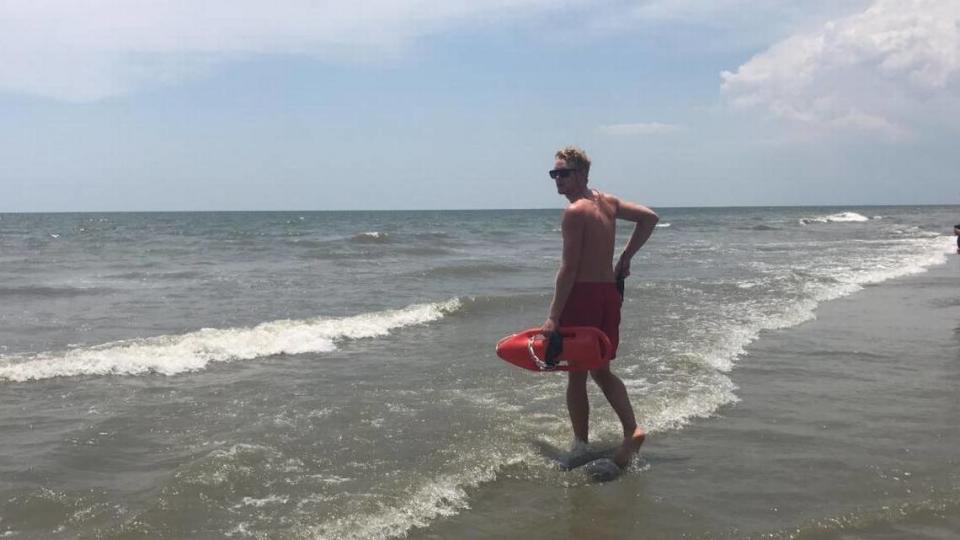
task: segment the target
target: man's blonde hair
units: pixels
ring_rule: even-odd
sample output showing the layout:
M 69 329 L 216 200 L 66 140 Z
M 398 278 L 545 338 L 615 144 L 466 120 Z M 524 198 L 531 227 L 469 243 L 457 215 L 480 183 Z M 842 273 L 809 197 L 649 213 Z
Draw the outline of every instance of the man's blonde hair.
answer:
M 569 167 L 582 170 L 588 175 L 591 163 L 590 159 L 584 150 L 575 146 L 567 146 L 556 152 L 555 158 L 564 160 Z

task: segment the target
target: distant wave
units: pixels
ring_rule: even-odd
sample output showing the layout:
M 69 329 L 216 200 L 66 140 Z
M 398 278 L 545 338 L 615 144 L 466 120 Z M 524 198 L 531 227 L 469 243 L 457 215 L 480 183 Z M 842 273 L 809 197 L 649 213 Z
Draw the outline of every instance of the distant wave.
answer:
M 507 296 L 479 296 L 463 298 L 461 308 L 457 314 L 484 314 L 515 313 L 521 310 L 537 306 L 532 312 L 531 326 L 540 323 L 541 309 L 547 306 L 552 295 L 552 289 L 544 288 L 543 292 L 538 293 L 515 294 Z
M 854 212 L 843 212 L 841 213 L 810 218 L 801 218 L 799 223 L 804 225 L 812 223 L 840 223 L 863 222 L 870 221 L 870 218 Z
M 740 227 L 736 227 L 741 230 L 766 231 L 782 230 L 778 227 L 769 225 L 761 224 L 756 225 Z
M 654 227 L 659 228 L 667 228 L 671 227 L 671 223 L 659 223 Z
M 107 294 L 114 291 L 112 289 L 93 287 L 86 288 L 63 286 L 20 286 L 8 287 L 0 286 L 0 298 L 27 298 L 31 297 L 46 298 L 68 298 L 80 296 Z
M 384 243 L 390 241 L 390 235 L 386 233 L 377 231 L 370 231 L 354 235 L 351 239 L 352 242 L 367 243 Z
M 286 245 L 301 251 L 297 256 L 309 260 L 327 260 L 374 259 L 397 254 L 417 256 L 448 255 L 452 251 L 448 246 L 452 245 L 449 234 L 442 232 L 427 232 L 410 235 L 396 235 L 380 231 L 368 231 L 348 236 L 321 238 L 299 238 L 285 241 Z
M 293 238 L 291 239 L 286 239 L 282 242 L 287 246 L 294 248 L 311 249 L 320 248 L 328 248 L 336 241 L 328 239 L 319 240 L 315 239 Z
M 354 249 L 339 247 L 328 249 L 315 249 L 305 250 L 297 255 L 300 259 L 309 260 L 360 260 L 377 259 L 397 254 L 428 257 L 452 254 L 454 252 L 447 248 L 432 246 L 401 246 L 386 248 L 381 248 L 377 246 Z
M 435 246 L 409 246 L 398 248 L 398 251 L 407 255 L 422 256 L 447 255 L 454 252 L 449 249 Z
M 442 231 L 430 231 L 426 232 L 422 232 L 414 234 L 413 237 L 418 239 L 433 240 L 444 240 L 453 238 L 452 234 Z
M 0 379 L 19 382 L 64 377 L 99 375 L 134 375 L 153 374 L 172 375 L 206 369 L 209 363 L 251 359 L 280 354 L 296 354 L 334 351 L 338 341 L 385 336 L 394 329 L 436 321 L 462 308 L 461 300 L 455 298 L 444 302 L 412 305 L 401 309 L 362 314 L 338 319 L 281 320 L 262 323 L 252 328 L 204 329 L 181 335 L 162 336 L 109 343 L 93 347 L 60 352 L 46 352 L 30 355 L 0 356 Z
M 941 236 L 940 232 L 925 230 L 917 226 L 906 226 L 905 228 L 892 230 L 893 234 L 901 235 L 908 234 L 913 237 L 929 238 L 933 238 Z
M 111 279 L 134 280 L 168 280 L 191 279 L 197 278 L 203 276 L 203 272 L 193 271 L 152 272 L 142 272 L 134 271 L 108 275 L 104 276 Z
M 494 276 L 507 273 L 515 273 L 521 270 L 520 268 L 503 264 L 487 263 L 442 266 L 434 267 L 416 274 L 423 277 L 461 277 Z

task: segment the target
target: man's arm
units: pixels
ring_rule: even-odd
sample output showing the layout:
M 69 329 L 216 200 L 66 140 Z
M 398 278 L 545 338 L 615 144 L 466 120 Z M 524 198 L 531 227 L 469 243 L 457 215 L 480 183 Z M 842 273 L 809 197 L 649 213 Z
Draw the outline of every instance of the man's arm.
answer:
M 574 284 L 583 246 L 584 226 L 584 217 L 583 213 L 574 208 L 568 208 L 564 214 L 561 226 L 563 241 L 563 248 L 561 264 L 556 277 L 555 293 L 551 304 L 547 321 L 543 325 L 544 334 L 554 331 L 558 325 L 558 322 Z
M 634 230 L 616 265 L 615 274 L 618 278 L 624 278 L 630 275 L 630 263 L 634 255 L 646 242 L 652 234 L 656 225 L 659 220 L 659 216 L 654 211 L 647 207 L 626 201 L 618 201 L 616 217 L 622 219 L 636 223 Z

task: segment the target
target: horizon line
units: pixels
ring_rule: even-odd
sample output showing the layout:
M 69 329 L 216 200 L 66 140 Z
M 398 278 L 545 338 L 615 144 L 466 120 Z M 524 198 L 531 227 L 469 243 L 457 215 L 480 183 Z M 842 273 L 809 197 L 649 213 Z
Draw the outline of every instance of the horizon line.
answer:
M 43 211 L 34 210 L 22 211 L 10 211 L 0 210 L 0 215 L 7 214 L 121 214 L 180 213 L 324 213 L 375 212 L 473 212 L 562 210 L 562 207 L 534 207 L 529 208 L 441 208 L 383 209 L 240 209 L 168 210 L 65 210 Z M 769 208 L 835 208 L 848 207 L 869 208 L 892 207 L 951 207 L 960 206 L 960 203 L 948 204 L 941 203 L 897 204 L 874 204 L 832 203 L 830 204 L 782 204 L 732 205 L 676 206 L 650 206 L 654 208 L 675 210 L 688 209 L 746 209 Z

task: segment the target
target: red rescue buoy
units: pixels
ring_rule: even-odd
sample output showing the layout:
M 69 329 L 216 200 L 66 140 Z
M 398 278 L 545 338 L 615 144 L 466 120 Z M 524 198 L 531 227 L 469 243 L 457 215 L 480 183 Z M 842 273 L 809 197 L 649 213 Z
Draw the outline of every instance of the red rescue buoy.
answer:
M 586 371 L 606 367 L 609 363 L 612 350 L 612 345 L 604 332 L 595 327 L 565 327 L 557 330 L 563 340 L 562 352 L 556 360 L 556 365 L 550 366 L 546 360 L 547 340 L 541 333 L 541 329 L 534 328 L 505 337 L 498 342 L 496 349 L 497 355 L 504 360 L 522 368 L 534 371 Z

